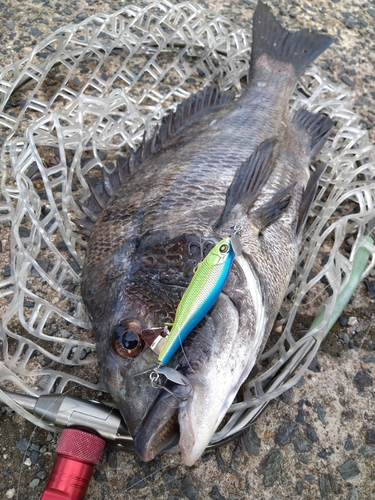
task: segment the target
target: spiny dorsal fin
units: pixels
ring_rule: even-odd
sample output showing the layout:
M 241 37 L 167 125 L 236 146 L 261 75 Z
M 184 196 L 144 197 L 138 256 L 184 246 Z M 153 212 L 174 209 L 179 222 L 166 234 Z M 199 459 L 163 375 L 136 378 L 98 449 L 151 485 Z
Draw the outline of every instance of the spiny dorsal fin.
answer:
M 103 172 L 102 188 L 95 183 L 88 182 L 91 191 L 91 195 L 86 204 L 78 203 L 78 204 L 86 216 L 84 219 L 74 221 L 83 233 L 88 235 L 92 227 L 92 222 L 95 222 L 98 218 L 109 197 L 113 195 L 120 185 L 126 182 L 128 175 L 139 167 L 139 165 L 153 154 L 168 146 L 168 141 L 180 133 L 188 119 L 196 115 L 206 109 L 221 105 L 234 99 L 235 93 L 231 91 L 221 92 L 218 86 L 214 84 L 192 95 L 177 106 L 176 111 L 169 114 L 163 119 L 162 123 L 151 139 L 147 140 L 144 138 L 143 142 L 135 152 L 131 152 L 126 158 L 118 158 L 116 169 L 110 174 Z
M 223 104 L 234 99 L 235 93 L 231 91 L 221 92 L 217 85 L 211 85 L 192 95 L 177 106 L 175 112 L 171 113 L 164 117 L 161 125 L 152 138 L 148 140 L 144 140 L 138 149 L 130 154 L 129 164 L 131 172 L 135 170 L 140 164 L 153 154 L 166 146 L 169 140 L 180 132 L 180 130 L 185 124 L 188 119 L 196 115 L 206 109 Z
M 80 233 L 88 237 L 89 237 L 94 226 L 94 222 L 89 218 L 87 217 L 84 219 L 72 219 L 72 221 L 76 224 L 79 229 Z
M 80 201 L 78 199 L 77 203 L 81 209 L 85 214 L 87 218 L 94 222 L 97 220 L 101 210 L 100 206 L 96 203 L 95 197 L 91 196 L 88 200 L 86 204 L 84 204 Z
M 267 139 L 257 146 L 249 158 L 242 163 L 236 172 L 232 182 L 227 191 L 225 207 L 221 216 L 217 224 L 217 227 L 224 223 L 235 206 L 241 204 L 246 206 L 247 212 L 255 202 L 258 196 L 260 191 L 267 181 L 274 167 L 274 163 L 272 153 L 277 140 L 274 136 Z
M 304 227 L 312 204 L 315 198 L 318 186 L 319 181 L 325 170 L 327 165 L 324 163 L 320 163 L 316 165 L 315 172 L 311 175 L 303 194 L 299 213 L 296 231 L 297 235 L 302 231 Z
M 82 219 L 73 219 L 73 221 L 78 227 L 81 233 L 87 236 L 90 234 L 94 224 L 98 218 L 101 212 L 111 195 L 106 188 L 106 177 L 103 173 L 104 178 L 103 182 L 96 178 L 88 178 L 87 180 L 91 195 L 85 204 L 84 204 L 78 200 L 77 203 L 81 209 L 85 214 L 86 217 Z
M 293 184 L 277 191 L 270 201 L 266 203 L 258 209 L 252 214 L 253 218 L 257 220 L 257 227 L 259 230 L 259 234 L 265 231 L 265 229 L 277 221 L 288 206 L 291 196 L 291 192 L 295 185 Z
M 77 199 L 77 203 L 80 208 L 84 213 L 85 217 L 81 219 L 71 219 L 77 226 L 82 234 L 86 236 L 89 236 L 101 210 L 94 197 L 95 196 L 90 196 L 90 197 L 85 205 Z
M 295 114 L 292 122 L 299 132 L 300 134 L 304 134 L 308 142 L 308 152 L 312 158 L 319 152 L 326 140 L 333 125 L 332 121 L 328 116 L 316 113 L 312 113 L 304 109 L 300 109 Z
M 91 194 L 95 199 L 101 210 L 102 209 L 103 209 L 107 202 L 109 198 L 109 196 L 106 192 L 104 187 L 103 182 L 98 182 L 98 178 L 88 178 L 87 181 Z
M 114 174 L 110 174 L 105 170 L 103 170 L 103 182 L 104 188 L 108 195 L 111 197 L 119 186 L 120 184 L 118 176 Z

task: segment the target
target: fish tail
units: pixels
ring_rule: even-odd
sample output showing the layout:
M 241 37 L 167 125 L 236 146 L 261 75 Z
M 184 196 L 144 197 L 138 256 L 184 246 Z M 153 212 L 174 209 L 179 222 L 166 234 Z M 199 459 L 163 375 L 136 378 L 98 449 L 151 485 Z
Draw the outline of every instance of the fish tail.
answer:
M 253 24 L 253 32 L 252 51 L 250 67 L 250 79 L 252 77 L 257 61 L 262 55 L 266 55 L 274 60 L 290 64 L 294 67 L 296 79 L 303 73 L 307 66 L 319 56 L 333 41 L 332 37 L 316 32 L 303 29 L 293 33 L 284 28 L 273 15 L 268 6 L 259 1 L 254 13 Z

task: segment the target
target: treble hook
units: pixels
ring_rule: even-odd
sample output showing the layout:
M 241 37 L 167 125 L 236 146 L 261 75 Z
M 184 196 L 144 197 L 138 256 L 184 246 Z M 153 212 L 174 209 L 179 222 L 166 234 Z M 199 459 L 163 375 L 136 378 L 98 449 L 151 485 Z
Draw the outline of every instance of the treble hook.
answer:
M 211 239 L 208 239 L 203 242 L 203 256 L 204 254 L 205 247 L 206 248 L 210 246 L 215 246 L 215 241 Z
M 204 258 L 204 252 L 206 248 L 210 245 L 215 245 L 215 241 L 211 239 L 205 239 L 203 242 L 203 238 L 199 235 L 199 240 L 195 240 L 190 242 L 188 246 L 188 252 L 190 256 L 192 256 L 191 247 L 194 245 L 199 248 L 199 249 L 201 256 L 201 262 Z
M 185 401 L 189 397 L 193 390 L 192 386 L 187 378 L 175 369 L 159 364 L 150 374 L 151 386 L 154 388 L 163 389 L 172 396 L 177 401 L 179 406 L 181 401 Z M 164 375 L 166 379 L 172 382 L 181 386 L 185 386 L 188 390 L 187 394 L 182 395 L 178 395 L 172 392 L 166 385 L 161 383 L 160 379 L 160 375 Z M 169 406 L 172 408 L 178 408 L 173 406 L 172 406 L 165 402 Z
M 192 240 L 194 241 L 189 242 L 188 247 L 188 252 L 191 257 L 194 254 L 191 251 L 192 246 L 196 246 L 200 249 L 201 249 L 201 245 L 200 241 L 196 240 Z
M 163 389 L 173 397 L 177 402 L 177 406 L 172 405 L 165 401 L 163 402 L 168 406 L 173 409 L 177 409 L 179 406 L 180 402 L 178 397 L 170 390 L 164 385 L 160 383 L 160 376 L 156 371 L 152 371 L 150 374 L 151 386 L 156 389 Z
M 232 228 L 231 236 L 234 236 L 241 233 L 243 229 L 243 226 L 240 224 L 235 224 Z
M 238 224 L 237 224 L 232 227 L 232 231 L 230 236 L 233 250 L 236 255 L 238 256 L 242 254 L 242 244 L 240 239 L 241 233 L 243 229 L 242 225 Z

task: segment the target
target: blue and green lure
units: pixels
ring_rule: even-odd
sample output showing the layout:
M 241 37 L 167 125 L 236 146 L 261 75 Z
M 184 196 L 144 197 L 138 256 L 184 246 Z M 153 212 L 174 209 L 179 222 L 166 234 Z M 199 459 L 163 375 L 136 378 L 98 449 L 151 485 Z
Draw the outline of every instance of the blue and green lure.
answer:
M 172 357 L 185 339 L 195 326 L 200 322 L 215 303 L 229 275 L 230 269 L 236 254 L 241 254 L 241 245 L 238 235 L 235 234 L 231 237 L 225 238 L 215 245 L 198 267 L 177 308 L 174 322 L 171 329 L 166 338 L 159 354 L 158 360 L 161 365 L 166 364 Z

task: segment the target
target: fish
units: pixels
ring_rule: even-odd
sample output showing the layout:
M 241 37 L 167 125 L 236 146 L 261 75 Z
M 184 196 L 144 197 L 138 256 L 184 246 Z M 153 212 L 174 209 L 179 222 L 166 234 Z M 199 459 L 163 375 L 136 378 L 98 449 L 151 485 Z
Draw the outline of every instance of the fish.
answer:
M 183 462 L 191 467 L 202 455 L 244 381 L 248 378 L 269 336 L 297 259 L 303 230 L 326 165 L 314 162 L 333 125 L 329 117 L 300 109 L 289 119 L 289 99 L 299 76 L 334 40 L 327 35 L 303 29 L 292 33 L 284 28 L 260 0 L 254 12 L 252 48 L 247 88 L 237 100 L 231 91 L 223 92 L 214 84 L 189 97 L 164 119 L 158 130 L 110 174 L 103 172 L 102 183 L 89 182 L 91 197 L 80 206 L 85 215 L 76 225 L 89 237 L 81 284 L 82 297 L 92 325 L 102 380 L 122 414 L 141 459 L 147 461 L 164 451 L 178 445 Z M 176 309 L 191 280 L 201 255 L 207 255 L 212 241 L 219 241 L 232 232 L 239 226 L 242 252 L 233 262 L 227 281 L 217 300 L 162 371 L 155 373 L 155 354 L 144 341 L 142 333 L 174 322 Z
M 177 308 L 173 325 L 165 341 L 158 357 L 159 363 L 164 364 L 168 363 L 186 337 L 191 331 L 204 317 L 214 304 L 227 279 L 235 256 L 235 252 L 233 248 L 231 238 L 228 237 L 218 242 L 205 258 L 199 265 Z

